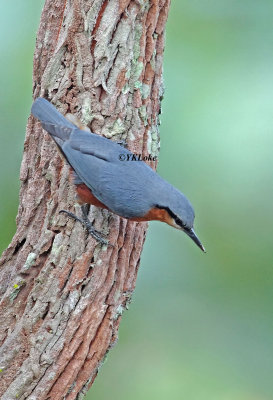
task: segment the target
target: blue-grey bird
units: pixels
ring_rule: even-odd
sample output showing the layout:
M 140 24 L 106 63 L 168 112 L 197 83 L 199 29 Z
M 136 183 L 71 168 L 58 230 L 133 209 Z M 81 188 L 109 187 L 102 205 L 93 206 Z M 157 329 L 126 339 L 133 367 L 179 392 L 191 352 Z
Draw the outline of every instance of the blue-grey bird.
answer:
M 206 251 L 193 230 L 194 210 L 188 199 L 182 193 L 161 177 L 143 161 L 132 161 L 132 153 L 111 140 L 81 129 L 58 112 L 56 108 L 44 98 L 38 98 L 33 102 L 31 113 L 41 122 L 42 126 L 52 137 L 74 171 L 74 181 L 78 196 L 82 203 L 86 203 L 107 209 L 120 216 L 135 221 L 159 220 L 185 232 L 201 249 Z M 85 211 L 83 221 L 67 211 L 67 214 L 86 224 L 90 233 L 100 242 L 107 243 L 92 226 L 88 220 Z

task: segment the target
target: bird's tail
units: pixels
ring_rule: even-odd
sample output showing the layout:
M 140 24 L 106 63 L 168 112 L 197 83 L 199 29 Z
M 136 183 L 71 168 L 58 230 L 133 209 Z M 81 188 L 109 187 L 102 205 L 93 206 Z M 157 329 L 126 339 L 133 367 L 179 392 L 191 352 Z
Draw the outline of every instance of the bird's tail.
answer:
M 35 100 L 32 106 L 31 111 L 32 115 L 38 119 L 39 119 L 41 123 L 43 128 L 51 135 L 52 135 L 56 142 L 61 146 L 63 142 L 69 139 L 72 130 L 76 128 L 74 124 L 69 121 L 60 113 L 57 110 L 52 104 L 45 99 L 40 97 Z

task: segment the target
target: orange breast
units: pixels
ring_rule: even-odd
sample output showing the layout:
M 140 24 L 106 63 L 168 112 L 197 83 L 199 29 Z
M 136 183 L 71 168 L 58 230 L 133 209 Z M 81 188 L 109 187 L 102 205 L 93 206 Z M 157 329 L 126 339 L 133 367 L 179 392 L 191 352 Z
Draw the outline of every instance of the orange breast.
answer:
M 84 184 L 78 184 L 80 185 L 76 185 L 76 189 L 78 196 L 82 203 L 86 203 L 90 204 L 103 208 L 108 209 L 108 207 L 107 207 L 102 203 L 94 196 L 89 188 Z
M 130 218 L 131 220 L 140 222 L 143 221 L 157 220 L 171 224 L 171 221 L 172 219 L 167 211 L 163 209 L 155 208 L 153 208 L 147 212 L 144 216 L 140 217 Z
M 168 224 L 173 225 L 172 219 L 167 211 L 163 209 L 155 208 L 153 208 L 147 212 L 144 216 L 140 217 L 134 217 L 130 218 L 130 220 L 139 222 L 146 221 L 157 220 L 168 223 Z M 80 203 L 84 204 L 85 203 L 90 204 L 106 209 L 111 210 L 96 198 L 88 187 L 83 183 L 81 184 L 76 185 L 76 190 Z

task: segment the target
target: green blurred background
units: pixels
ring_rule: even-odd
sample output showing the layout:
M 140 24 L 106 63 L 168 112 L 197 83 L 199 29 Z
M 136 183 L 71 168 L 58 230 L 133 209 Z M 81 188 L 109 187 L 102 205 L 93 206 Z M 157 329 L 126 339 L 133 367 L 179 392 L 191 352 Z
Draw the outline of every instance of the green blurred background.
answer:
M 196 211 L 196 231 L 207 249 L 207 254 L 203 254 L 184 234 L 158 222 L 151 223 L 144 250 L 136 289 L 130 309 L 123 317 L 118 345 L 111 351 L 92 389 L 86 399 L 105 400 L 174 399 L 199 400 L 273 400 L 273 346 L 272 323 L 273 237 L 272 230 L 273 164 L 272 159 L 273 137 L 273 100 L 273 4 L 272 0 L 191 0 L 177 0 L 172 3 L 168 23 L 164 70 L 166 90 L 163 106 L 159 173 L 182 190 L 191 199 Z M 43 1 L 33 0 L 5 2 L 0 0 L 1 97 L 0 198 L 0 251 L 7 246 L 15 230 L 15 219 L 18 203 L 19 175 L 26 121 L 31 105 L 31 86 L 32 60 L 36 33 Z

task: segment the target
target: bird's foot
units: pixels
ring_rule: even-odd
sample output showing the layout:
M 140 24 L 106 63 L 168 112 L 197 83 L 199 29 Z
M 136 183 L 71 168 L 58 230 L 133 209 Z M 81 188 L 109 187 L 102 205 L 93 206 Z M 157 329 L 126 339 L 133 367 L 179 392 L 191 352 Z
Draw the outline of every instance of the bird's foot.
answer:
M 86 205 L 82 205 L 84 206 L 81 206 L 82 214 L 82 219 L 76 216 L 76 215 L 69 211 L 65 210 L 60 210 L 59 213 L 63 213 L 68 215 L 70 217 L 81 223 L 87 230 L 89 234 L 101 244 L 104 245 L 110 245 L 109 241 L 102 237 L 100 232 L 97 231 L 89 220 L 88 217 L 88 213 Z

